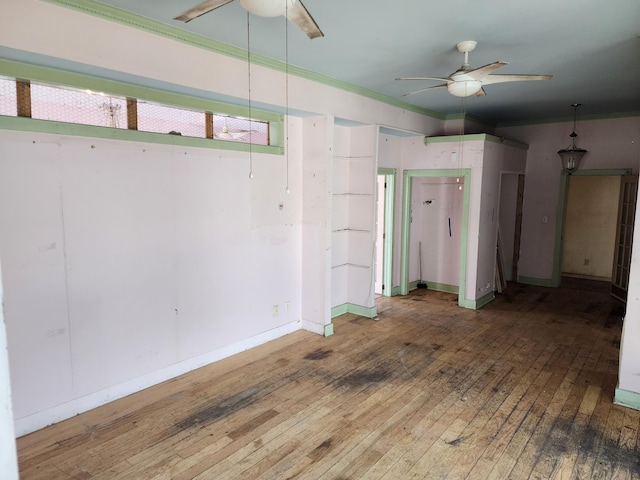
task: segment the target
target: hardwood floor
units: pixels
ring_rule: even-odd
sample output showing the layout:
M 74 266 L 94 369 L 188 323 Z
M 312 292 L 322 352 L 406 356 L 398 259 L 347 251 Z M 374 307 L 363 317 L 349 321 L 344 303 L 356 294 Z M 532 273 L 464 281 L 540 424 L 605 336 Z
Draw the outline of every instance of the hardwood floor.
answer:
M 21 479 L 333 479 L 459 479 L 640 478 L 640 412 L 611 404 L 617 378 L 622 306 L 607 295 L 601 284 L 567 279 L 560 290 L 512 284 L 503 295 L 478 312 L 459 308 L 453 295 L 418 289 L 409 296 L 377 299 L 379 318 L 375 321 L 348 314 L 334 320 L 336 335 L 327 338 L 301 331 L 18 439 Z

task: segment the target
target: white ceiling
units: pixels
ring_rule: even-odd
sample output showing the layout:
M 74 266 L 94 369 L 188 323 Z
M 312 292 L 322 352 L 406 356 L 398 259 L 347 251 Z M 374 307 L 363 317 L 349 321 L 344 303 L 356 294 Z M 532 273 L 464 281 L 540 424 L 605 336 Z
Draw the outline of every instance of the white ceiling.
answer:
M 460 114 L 464 107 L 467 113 L 497 124 L 564 118 L 572 115 L 571 103 L 582 103 L 579 115 L 592 116 L 638 113 L 640 109 L 640 0 L 635 0 L 345 0 L 302 0 L 326 37 L 311 40 L 281 17 L 267 18 L 250 15 L 251 52 L 285 62 L 288 30 L 288 60 L 291 64 L 443 114 Z M 100 0 L 105 4 L 113 6 L 238 47 L 247 48 L 247 12 L 235 1 L 185 24 L 172 19 L 201 0 Z M 511 62 L 496 74 L 552 74 L 552 80 L 488 85 L 485 89 L 488 96 L 462 99 L 451 96 L 444 88 L 406 97 L 401 94 L 438 83 L 395 81 L 396 76 L 448 76 L 462 64 L 463 56 L 454 46 L 462 40 L 476 40 L 479 46 L 470 55 L 470 66 L 477 67 L 499 60 Z

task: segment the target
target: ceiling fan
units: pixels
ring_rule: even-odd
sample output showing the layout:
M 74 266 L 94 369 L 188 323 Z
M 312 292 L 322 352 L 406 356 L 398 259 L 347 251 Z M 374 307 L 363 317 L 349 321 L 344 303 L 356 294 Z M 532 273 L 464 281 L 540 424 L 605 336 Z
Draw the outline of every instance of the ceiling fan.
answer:
M 431 89 L 446 87 L 450 94 L 459 97 L 465 97 L 473 95 L 478 96 L 484 96 L 486 93 L 482 86 L 491 84 L 517 81 L 540 80 L 547 80 L 553 77 L 550 75 L 534 75 L 502 74 L 491 75 L 492 72 L 508 64 L 508 62 L 503 61 L 499 61 L 477 68 L 473 69 L 469 66 L 468 59 L 468 54 L 475 49 L 477 45 L 476 41 L 469 40 L 460 42 L 456 46 L 459 51 L 464 54 L 464 63 L 460 68 L 447 77 L 400 77 L 395 80 L 436 80 L 446 82 L 441 84 L 411 92 L 404 94 L 404 96 L 412 95 L 418 93 Z
M 238 0 L 241 6 L 249 12 L 259 16 L 267 17 L 284 16 L 311 39 L 324 36 L 317 24 L 300 0 Z M 200 16 L 229 3 L 234 0 L 207 0 L 200 3 L 176 17 L 173 19 L 178 21 L 188 22 Z
M 225 115 L 223 118 L 223 127 L 218 131 L 214 132 L 214 138 L 218 139 L 225 140 L 235 141 L 243 139 L 247 134 L 252 133 L 258 133 L 258 130 L 248 129 L 229 129 L 227 122 L 227 118 Z

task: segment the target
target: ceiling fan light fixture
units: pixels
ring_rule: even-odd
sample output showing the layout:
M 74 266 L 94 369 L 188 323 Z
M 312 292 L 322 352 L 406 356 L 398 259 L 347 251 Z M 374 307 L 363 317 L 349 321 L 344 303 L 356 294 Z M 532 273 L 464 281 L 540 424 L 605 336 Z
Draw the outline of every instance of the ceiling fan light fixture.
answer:
M 455 81 L 447 83 L 447 88 L 449 93 L 457 97 L 465 97 L 474 95 L 479 92 L 482 88 L 482 82 L 477 80 L 466 80 L 462 81 Z
M 292 8 L 296 1 L 297 0 L 239 0 L 240 5 L 246 10 L 253 14 L 264 17 L 273 17 L 283 15 L 285 15 L 287 9 Z
M 574 121 L 573 130 L 570 136 L 572 142 L 569 148 L 562 149 L 557 152 L 560 157 L 562 164 L 562 171 L 570 175 L 579 168 L 580 163 L 582 159 L 587 152 L 587 150 L 577 147 L 575 141 L 577 135 L 575 131 L 576 129 L 576 124 L 577 108 L 582 104 L 574 104 L 570 105 L 574 108 Z

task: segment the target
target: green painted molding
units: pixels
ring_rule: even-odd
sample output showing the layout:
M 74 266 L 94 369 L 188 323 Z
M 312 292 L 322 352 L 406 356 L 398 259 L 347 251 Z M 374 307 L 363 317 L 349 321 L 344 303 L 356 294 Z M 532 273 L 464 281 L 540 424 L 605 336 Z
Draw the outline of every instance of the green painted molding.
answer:
M 346 303 L 339 306 L 333 307 L 331 310 L 331 319 L 336 317 L 347 313 L 351 313 L 357 315 L 368 318 L 375 318 L 377 315 L 377 307 L 366 307 L 348 303 Z
M 446 293 L 459 294 L 459 287 L 455 285 L 444 284 L 435 282 L 431 282 L 427 280 L 424 280 L 429 290 L 437 291 Z
M 118 96 L 150 101 L 162 104 L 190 108 L 200 111 L 207 111 L 248 118 L 250 111 L 248 107 L 232 105 L 201 98 L 184 95 L 96 77 L 3 59 L 0 59 L 0 75 L 21 79 L 46 83 L 55 86 L 59 85 L 91 90 L 95 92 L 102 92 Z M 252 108 L 251 113 L 253 119 L 271 122 L 283 123 L 283 115 L 258 109 Z
M 473 309 L 479 309 L 486 305 L 495 299 L 495 292 L 491 291 L 482 297 L 472 302 L 473 304 Z
M 432 144 L 454 142 L 485 141 L 500 144 L 525 150 L 529 150 L 529 145 L 524 143 L 484 133 L 479 134 L 457 135 L 431 137 L 425 136 L 424 141 L 425 145 Z
M 397 296 L 402 295 L 401 291 L 401 287 L 398 285 L 399 286 L 394 286 L 391 290 L 391 296 Z
M 614 404 L 625 407 L 630 408 L 637 410 L 640 410 L 640 393 L 624 390 L 617 387 L 615 390 L 614 400 Z
M 538 278 L 536 277 L 522 276 L 518 275 L 517 279 L 517 283 L 529 285 L 539 286 L 546 287 L 556 287 L 559 285 L 555 285 L 553 279 Z
M 348 304 L 342 304 L 331 309 L 331 317 L 332 319 L 338 316 L 349 313 Z
M 100 3 L 94 0 L 43 0 L 47 2 L 145 31 L 193 46 L 211 51 L 240 60 L 246 61 L 250 60 L 252 64 L 259 65 L 277 71 L 286 73 L 381 102 L 409 111 L 438 119 L 443 121 L 445 116 L 438 112 L 406 103 L 396 99 L 362 87 L 339 80 L 299 67 L 252 53 L 250 57 L 247 50 L 218 41 L 169 25 L 111 6 Z
M 324 326 L 324 336 L 327 337 L 332 336 L 334 333 L 334 325 L 331 323 Z
M 442 292 L 447 293 L 458 294 L 459 290 L 458 286 L 444 284 L 423 280 L 423 282 L 427 284 L 427 290 Z M 413 291 L 417 289 L 417 286 L 419 282 L 418 280 L 407 283 L 409 291 Z
M 45 120 L 40 120 L 22 117 L 16 117 L 0 116 L 0 129 L 87 137 L 171 145 L 238 151 L 249 152 L 249 143 L 227 142 L 218 140 L 131 130 L 61 122 Z M 276 146 L 257 145 L 253 144 L 250 152 L 257 153 L 283 155 L 283 148 Z

